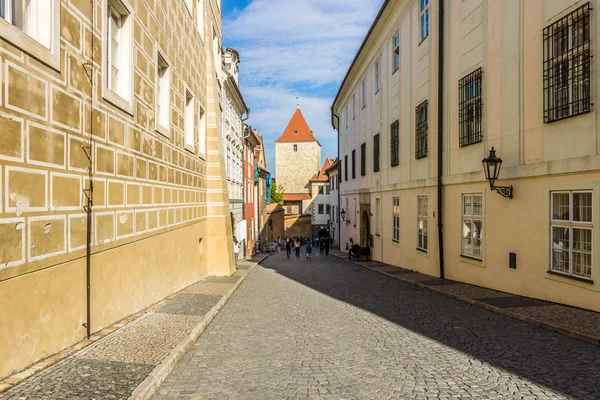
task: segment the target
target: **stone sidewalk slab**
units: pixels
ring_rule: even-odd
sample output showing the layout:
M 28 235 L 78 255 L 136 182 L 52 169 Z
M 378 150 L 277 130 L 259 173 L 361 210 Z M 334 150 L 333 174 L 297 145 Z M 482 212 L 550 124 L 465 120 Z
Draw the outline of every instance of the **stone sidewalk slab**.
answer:
M 185 352 L 197 339 L 254 267 L 271 254 L 266 254 L 250 260 L 239 260 L 239 269 L 230 277 L 209 277 L 171 295 L 141 312 L 127 318 L 97 333 L 89 340 L 85 340 L 0 382 L 0 400 L 11 399 L 142 399 L 149 398 Z
M 412 284 L 504 315 L 555 332 L 595 345 L 600 347 L 600 313 L 516 295 L 445 279 L 441 279 L 402 268 L 373 261 L 352 261 L 356 265 L 376 271 L 404 282 Z M 338 258 L 347 259 L 348 253 L 336 249 L 330 253 Z

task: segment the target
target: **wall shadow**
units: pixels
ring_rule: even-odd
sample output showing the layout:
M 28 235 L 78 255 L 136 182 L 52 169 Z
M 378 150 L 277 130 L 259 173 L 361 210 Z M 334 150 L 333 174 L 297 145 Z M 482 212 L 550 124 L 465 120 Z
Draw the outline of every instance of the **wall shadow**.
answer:
M 400 281 L 333 256 L 320 257 L 313 252 L 313 261 L 287 260 L 284 253 L 267 258 L 260 265 L 312 289 L 381 317 L 404 328 L 468 355 L 474 359 L 504 370 L 570 398 L 583 399 L 600 399 L 600 348 L 504 316 Z M 516 395 L 507 393 L 507 398 L 512 398 Z

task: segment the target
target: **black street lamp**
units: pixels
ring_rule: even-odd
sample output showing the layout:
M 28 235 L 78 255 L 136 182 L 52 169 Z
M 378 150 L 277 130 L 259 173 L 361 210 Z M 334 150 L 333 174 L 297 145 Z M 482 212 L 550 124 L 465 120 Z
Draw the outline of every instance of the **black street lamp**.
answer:
M 496 157 L 494 147 L 492 147 L 488 157 L 483 159 L 482 162 L 486 178 L 490 183 L 490 190 L 495 190 L 502 196 L 506 198 L 513 199 L 513 186 L 494 186 L 494 182 L 498 179 L 502 163 L 502 159 Z
M 346 212 L 343 208 L 340 213 L 341 215 L 342 220 L 345 221 L 346 213 Z

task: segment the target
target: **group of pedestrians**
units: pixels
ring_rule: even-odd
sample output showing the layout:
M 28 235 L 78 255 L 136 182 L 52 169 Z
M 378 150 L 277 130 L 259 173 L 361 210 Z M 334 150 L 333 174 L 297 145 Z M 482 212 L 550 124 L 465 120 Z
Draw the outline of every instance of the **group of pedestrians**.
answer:
M 305 250 L 305 254 L 307 259 L 311 259 L 312 255 L 313 247 L 315 242 L 309 238 L 304 237 L 286 237 L 284 244 L 286 251 L 287 256 L 288 260 L 291 256 L 292 250 L 293 249 L 295 253 L 296 259 L 300 258 L 302 248 L 306 249 Z M 330 247 L 330 241 L 328 237 L 323 237 L 317 242 L 319 243 L 320 255 L 324 255 L 328 256 Z

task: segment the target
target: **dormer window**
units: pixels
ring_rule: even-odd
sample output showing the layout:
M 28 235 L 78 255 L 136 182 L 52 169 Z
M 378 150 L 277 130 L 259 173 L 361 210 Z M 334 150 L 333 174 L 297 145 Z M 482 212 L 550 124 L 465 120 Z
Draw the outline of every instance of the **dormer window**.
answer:
M 294 130 L 294 134 L 299 134 L 299 130 L 295 129 L 297 130 Z

